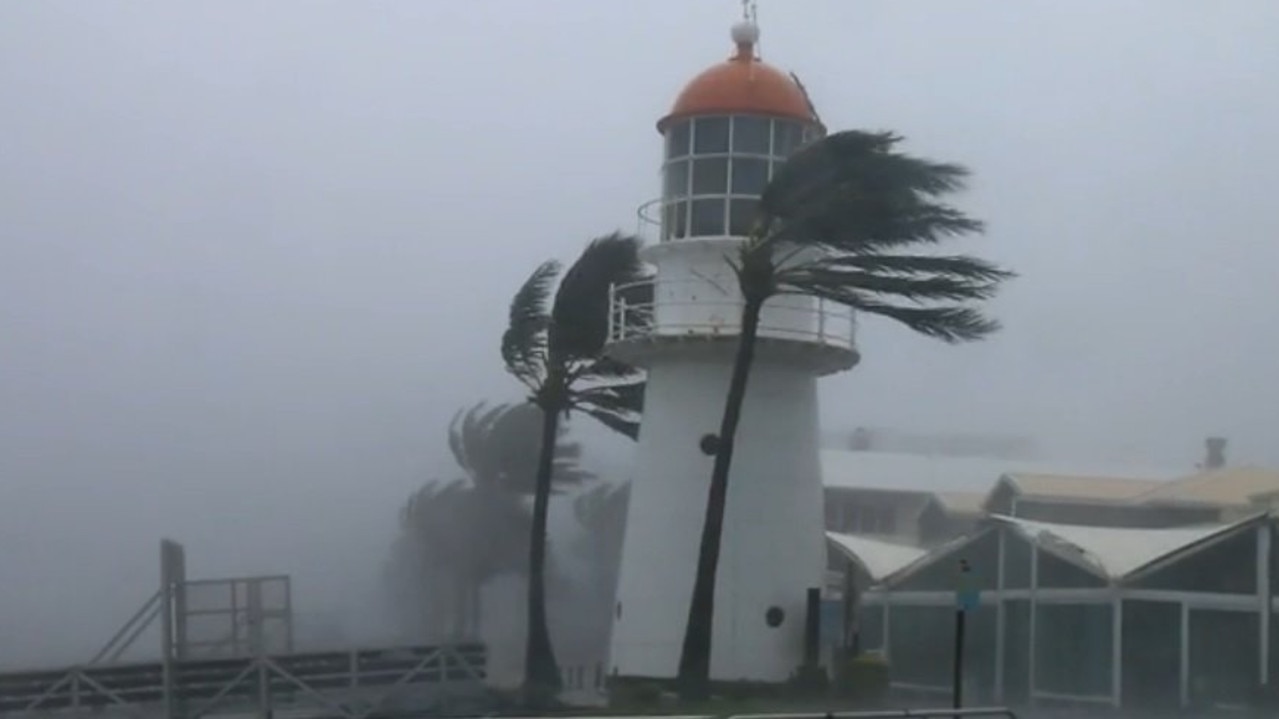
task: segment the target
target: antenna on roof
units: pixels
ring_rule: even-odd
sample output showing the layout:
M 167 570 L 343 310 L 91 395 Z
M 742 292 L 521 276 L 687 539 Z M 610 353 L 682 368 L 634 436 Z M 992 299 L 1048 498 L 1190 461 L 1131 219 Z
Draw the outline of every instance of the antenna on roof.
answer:
M 757 12 L 757 7 L 756 0 L 749 0 L 749 6 L 748 10 L 750 23 L 757 28 L 759 27 Z M 756 53 L 758 57 L 763 57 L 762 50 L 760 47 L 760 42 L 757 29 L 756 47 L 757 45 Z

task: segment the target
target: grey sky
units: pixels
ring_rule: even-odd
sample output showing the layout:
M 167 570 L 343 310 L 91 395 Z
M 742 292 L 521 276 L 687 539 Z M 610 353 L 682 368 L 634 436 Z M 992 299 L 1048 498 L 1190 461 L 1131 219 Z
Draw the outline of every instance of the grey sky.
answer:
M 445 469 L 441 432 L 456 407 L 478 399 L 518 399 L 495 351 L 509 293 L 542 258 L 570 258 L 591 235 L 634 227 L 634 207 L 656 194 L 659 142 L 653 124 L 691 75 L 728 54 L 733 0 L 314 2 L 10 2 L 0 5 L 0 664 L 84 659 L 151 589 L 159 536 L 185 540 L 194 574 L 292 571 L 301 597 L 348 604 L 377 568 L 397 505 L 416 482 Z M 867 424 L 1028 432 L 1073 451 L 1192 466 L 1205 433 L 1230 436 L 1232 461 L 1279 464 L 1276 293 L 1279 94 L 1279 4 L 1269 0 L 1029 1 L 765 0 L 760 10 L 764 59 L 800 73 L 830 127 L 891 128 L 907 135 L 911 151 L 969 164 L 977 176 L 965 205 L 990 222 L 990 236 L 973 246 L 1023 274 L 995 304 L 1007 331 L 984 345 L 949 349 L 877 323 L 863 329 L 864 366 L 822 385 L 827 427 Z

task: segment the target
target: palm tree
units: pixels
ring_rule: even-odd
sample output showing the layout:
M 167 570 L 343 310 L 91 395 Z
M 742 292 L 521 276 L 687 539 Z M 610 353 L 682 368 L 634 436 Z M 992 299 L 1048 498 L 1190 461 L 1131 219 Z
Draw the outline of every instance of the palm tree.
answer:
M 592 417 L 612 429 L 633 438 L 637 437 L 644 384 L 642 375 L 634 368 L 602 356 L 608 332 L 610 286 L 638 278 L 643 270 L 638 256 L 639 238 L 615 233 L 594 239 L 562 277 L 552 299 L 552 289 L 562 266 L 551 260 L 538 267 L 515 295 L 510 306 L 509 325 L 502 338 L 501 351 L 507 370 L 530 391 L 529 402 L 542 412 L 541 445 L 536 470 L 529 561 L 527 644 L 525 662 L 525 695 L 531 702 L 545 698 L 563 686 L 547 626 L 544 576 L 546 555 L 547 518 L 554 466 L 554 445 L 562 419 L 577 411 Z
M 463 480 L 449 482 L 430 482 L 412 494 L 400 511 L 400 532 L 394 545 L 388 569 L 388 580 L 394 583 L 400 611 L 413 625 L 414 630 L 424 629 L 432 639 L 465 635 L 473 628 L 475 583 L 483 581 L 477 565 L 493 563 L 492 542 L 483 546 L 491 553 L 481 561 L 471 553 L 478 545 L 467 536 L 470 529 L 489 518 L 471 514 L 479 507 L 467 497 L 472 490 Z M 505 532 L 517 531 L 519 527 L 512 527 Z
M 449 429 L 449 447 L 458 465 L 466 474 L 476 488 L 532 497 L 535 489 L 536 461 L 540 449 L 542 416 L 536 407 L 527 403 L 497 405 L 491 408 L 482 402 L 455 414 Z M 554 489 L 564 489 L 592 481 L 596 478 L 579 465 L 582 452 L 580 444 L 567 439 L 567 427 L 560 427 L 555 446 L 553 476 Z
M 414 624 L 420 623 L 425 608 L 435 621 L 430 628 L 432 634 L 474 635 L 479 629 L 480 589 L 490 580 L 503 574 L 525 574 L 528 555 L 526 542 L 530 532 L 530 516 L 525 498 L 533 492 L 533 467 L 540 446 L 541 414 L 526 404 L 488 406 L 480 403 L 457 413 L 449 427 L 448 446 L 465 478 L 446 482 L 430 482 L 410 496 L 400 514 L 401 531 L 392 548 L 387 578 L 403 614 Z M 556 487 L 576 485 L 595 479 L 580 467 L 581 446 L 562 437 L 556 441 L 554 458 Z
M 690 700 L 704 697 L 708 692 L 715 584 L 734 441 L 752 364 L 762 308 L 769 299 L 781 295 L 801 295 L 832 301 L 862 312 L 889 318 L 918 333 L 952 343 L 980 339 L 997 330 L 998 324 L 971 304 L 993 296 L 999 284 L 1013 274 L 972 256 L 925 253 L 919 250 L 949 238 L 982 232 L 983 224 L 944 202 L 942 197 L 963 188 L 968 171 L 960 165 L 935 162 L 903 154 L 895 149 L 901 138 L 890 132 L 844 131 L 822 138 L 797 151 L 774 175 L 760 199 L 753 229 L 730 262 L 742 296 L 740 335 L 717 441 L 695 580 L 678 674 L 681 695 Z

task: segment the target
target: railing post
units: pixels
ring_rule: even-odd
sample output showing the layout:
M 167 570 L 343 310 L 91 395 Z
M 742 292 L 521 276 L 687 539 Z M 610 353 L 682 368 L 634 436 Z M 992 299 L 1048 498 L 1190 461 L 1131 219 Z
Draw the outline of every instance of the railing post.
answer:
M 610 340 L 617 339 L 614 328 L 616 321 L 616 312 L 617 314 L 615 284 L 610 284 L 608 290 L 608 325 L 607 336 Z

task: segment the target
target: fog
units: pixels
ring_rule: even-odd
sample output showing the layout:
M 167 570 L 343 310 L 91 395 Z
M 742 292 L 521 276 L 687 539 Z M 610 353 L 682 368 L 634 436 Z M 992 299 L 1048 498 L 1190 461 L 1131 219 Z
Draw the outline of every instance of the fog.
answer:
M 453 412 L 478 400 L 520 400 L 516 383 L 503 374 L 497 347 L 509 296 L 538 261 L 572 257 L 590 236 L 634 226 L 634 207 L 658 194 L 659 137 L 652 126 L 691 75 L 728 55 L 727 28 L 739 11 L 731 0 L 334 2 L 206 3 L 44 0 L 0 3 L 0 665 L 83 661 L 154 590 L 159 537 L 184 541 L 191 575 L 291 573 L 298 612 L 343 615 L 354 633 L 374 633 L 371 604 L 400 503 L 426 479 L 455 477 L 444 439 Z M 950 349 L 875 321 L 862 325 L 863 365 L 821 385 L 826 427 L 880 426 L 1030 433 L 1065 457 L 1128 458 L 1193 467 L 1206 434 L 1229 436 L 1231 462 L 1279 464 L 1276 300 L 1279 93 L 1279 5 L 1271 1 L 1129 0 L 904 3 L 893 0 L 761 2 L 763 58 L 800 74 L 828 126 L 892 129 L 907 136 L 909 151 L 969 164 L 976 177 L 963 205 L 991 226 L 975 249 L 1020 272 L 993 305 L 1006 331 L 982 344 Z M 583 432 L 594 465 L 624 474 L 626 443 Z

